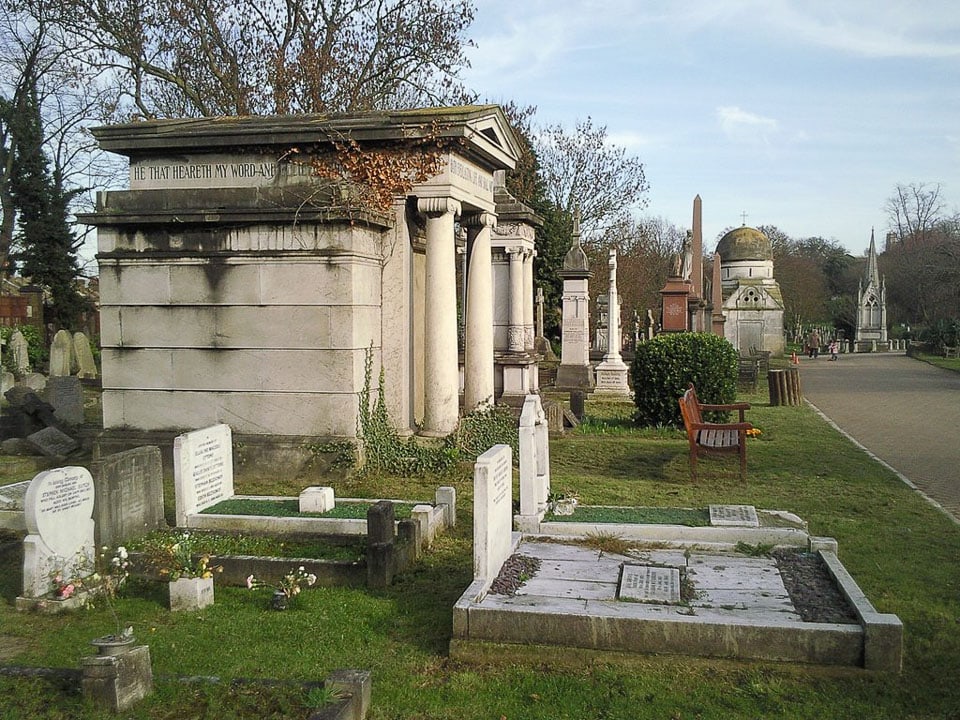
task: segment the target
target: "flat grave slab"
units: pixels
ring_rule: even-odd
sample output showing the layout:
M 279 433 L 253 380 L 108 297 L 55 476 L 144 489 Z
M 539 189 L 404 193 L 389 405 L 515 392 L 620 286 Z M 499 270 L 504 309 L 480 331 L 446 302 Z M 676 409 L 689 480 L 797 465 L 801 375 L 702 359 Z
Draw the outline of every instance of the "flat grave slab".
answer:
M 618 599 L 651 603 L 676 604 L 680 602 L 680 574 L 678 568 L 668 568 L 655 566 L 624 564 L 618 589 Z
M 759 527 L 759 520 L 755 506 L 748 505 L 709 505 L 710 521 L 712 526 L 727 527 Z
M 0 510 L 23 511 L 24 507 L 24 498 L 30 483 L 29 481 L 25 481 L 4 486 L 0 486 Z
M 615 600 L 617 586 L 615 582 L 597 582 L 544 578 L 536 577 L 523 584 L 517 591 L 516 595 L 523 595 L 556 598 L 594 600 Z

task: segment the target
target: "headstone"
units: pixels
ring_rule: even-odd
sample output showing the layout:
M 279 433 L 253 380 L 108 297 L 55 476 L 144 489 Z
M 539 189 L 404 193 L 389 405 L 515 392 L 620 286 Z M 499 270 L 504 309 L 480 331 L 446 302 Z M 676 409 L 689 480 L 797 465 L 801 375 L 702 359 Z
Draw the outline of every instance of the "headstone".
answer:
M 755 507 L 748 505 L 709 505 L 710 522 L 712 526 L 753 527 L 759 527 L 759 519 Z
M 25 496 L 31 482 L 27 481 L 4 486 L 0 486 L 0 510 L 23 510 Z
M 519 422 L 520 523 L 520 530 L 527 532 L 536 532 L 539 523 L 547 509 L 547 502 L 550 488 L 549 445 L 549 428 L 539 395 L 528 395 L 524 402 Z
M 629 396 L 628 369 L 621 356 L 621 338 L 620 303 L 617 288 L 617 256 L 616 249 L 610 249 L 608 258 L 609 278 L 608 303 L 608 325 L 609 331 L 606 352 L 601 363 L 596 367 L 596 393 L 620 396 Z
M 52 406 L 55 418 L 62 423 L 73 426 L 82 424 L 84 420 L 83 401 L 83 392 L 79 377 L 71 376 L 50 376 L 44 393 L 46 401 Z
M 24 515 L 28 534 L 24 541 L 24 559 L 23 592 L 25 597 L 42 597 L 51 591 L 51 573 L 58 571 L 66 578 L 92 571 L 95 549 L 93 512 L 94 502 L 94 485 L 92 476 L 87 469 L 80 467 L 65 467 L 41 472 L 32 480 L 24 498 Z
M 160 448 L 152 446 L 145 446 L 106 456 L 94 462 L 91 469 L 96 481 L 96 488 L 94 516 L 96 522 L 97 546 L 112 545 L 137 538 L 151 531 L 165 526 L 163 495 L 163 474 Z
M 73 336 L 73 343 L 75 355 L 77 362 L 77 377 L 84 379 L 93 379 L 97 377 L 97 370 L 89 340 L 83 332 L 76 332 Z
M 220 424 L 177 436 L 174 442 L 174 465 L 176 508 L 176 522 L 179 527 L 187 527 L 187 517 L 234 495 L 233 477 L 232 434 L 229 425 Z
M 47 383 L 47 377 L 41 373 L 28 373 L 22 377 L 21 382 L 23 386 L 36 392 L 43 392 Z
M 395 534 L 395 511 L 393 503 L 387 500 L 382 500 L 375 503 L 367 510 L 367 581 L 369 586 L 377 588 L 389 586 L 392 582 L 395 562 L 394 558 L 395 546 L 394 540 Z
M 680 602 L 680 577 L 678 568 L 624 564 L 622 570 L 618 592 L 619 599 L 653 603 L 676 604 Z
M 9 351 L 13 361 L 13 365 L 18 375 L 24 375 L 30 372 L 30 367 L 28 353 L 28 343 L 20 330 L 16 330 L 10 335 L 9 346 Z
M 477 458 L 474 471 L 474 578 L 492 582 L 499 573 L 504 561 L 509 557 L 513 543 L 512 532 L 512 451 L 509 445 L 496 445 Z
M 51 345 L 49 363 L 49 377 L 56 377 L 68 376 L 72 374 L 74 363 L 74 350 L 72 338 L 68 331 L 61 329 L 55 335 Z
M 54 427 L 47 427 L 25 437 L 28 443 L 43 455 L 53 458 L 62 459 L 80 447 L 78 443 L 73 438 Z

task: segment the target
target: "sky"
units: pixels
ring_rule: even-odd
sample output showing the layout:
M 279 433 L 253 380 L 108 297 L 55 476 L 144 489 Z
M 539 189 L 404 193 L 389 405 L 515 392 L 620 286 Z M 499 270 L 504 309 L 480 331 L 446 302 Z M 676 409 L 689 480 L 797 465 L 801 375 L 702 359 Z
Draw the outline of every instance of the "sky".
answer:
M 475 0 L 477 14 L 468 32 L 475 45 L 469 52 L 471 67 L 462 77 L 484 101 L 536 106 L 535 125 L 562 125 L 572 132 L 576 122 L 591 117 L 595 126 L 606 126 L 609 140 L 642 160 L 650 188 L 645 208 L 635 208 L 635 214 L 663 217 L 681 228 L 691 228 L 694 195 L 702 197 L 704 251 L 710 254 L 724 230 L 741 225 L 774 225 L 794 239 L 818 237 L 837 241 L 853 255 L 864 255 L 874 228 L 880 250 L 888 223 L 884 205 L 898 184 L 939 184 L 948 214 L 960 212 L 960 2 L 936 0 Z

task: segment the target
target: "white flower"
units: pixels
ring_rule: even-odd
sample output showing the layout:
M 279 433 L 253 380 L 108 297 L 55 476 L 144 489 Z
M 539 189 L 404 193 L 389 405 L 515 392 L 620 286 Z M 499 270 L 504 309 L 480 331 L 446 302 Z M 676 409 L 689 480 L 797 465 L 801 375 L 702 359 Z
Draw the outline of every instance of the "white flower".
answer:
M 128 556 L 128 552 L 124 546 L 119 546 L 117 549 L 117 554 L 120 558 L 125 560 Z

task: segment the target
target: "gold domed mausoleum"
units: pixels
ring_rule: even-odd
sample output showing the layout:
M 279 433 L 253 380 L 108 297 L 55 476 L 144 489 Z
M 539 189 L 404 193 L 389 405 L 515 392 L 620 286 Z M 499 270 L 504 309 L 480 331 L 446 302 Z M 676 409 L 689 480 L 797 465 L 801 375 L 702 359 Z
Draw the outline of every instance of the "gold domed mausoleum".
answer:
M 783 300 L 780 288 L 773 275 L 773 255 L 770 241 L 761 231 L 743 225 L 725 234 L 717 244 L 715 257 L 720 257 L 721 271 L 722 307 L 724 335 L 741 353 L 752 354 L 753 350 L 763 350 L 782 355 L 784 348 Z

